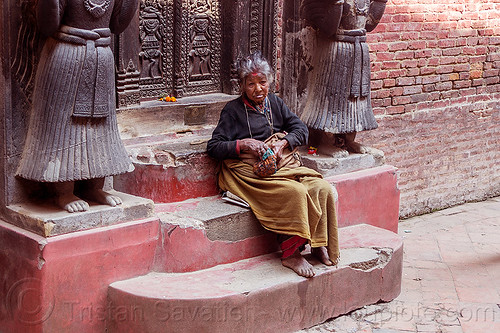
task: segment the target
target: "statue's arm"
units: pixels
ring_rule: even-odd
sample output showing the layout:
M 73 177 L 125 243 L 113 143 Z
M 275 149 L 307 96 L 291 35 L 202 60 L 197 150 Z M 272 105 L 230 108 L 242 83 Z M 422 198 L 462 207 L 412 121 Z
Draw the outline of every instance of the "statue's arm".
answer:
M 387 0 L 372 0 L 370 4 L 370 5 L 367 22 L 366 25 L 366 30 L 369 32 L 375 29 L 383 15 L 386 7 Z
M 48 36 L 52 36 L 58 29 L 61 23 L 63 15 L 66 2 L 65 0 L 38 0 L 36 6 L 36 13 L 37 25 L 39 30 L 43 35 Z
M 318 30 L 327 37 L 331 38 L 334 37 L 339 27 L 343 12 L 343 8 L 344 0 L 303 0 L 301 6 L 301 16 L 312 26 Z
M 116 0 L 115 5 L 111 19 L 110 25 L 111 33 L 118 34 L 124 31 L 131 21 L 135 15 L 138 3 L 138 0 Z

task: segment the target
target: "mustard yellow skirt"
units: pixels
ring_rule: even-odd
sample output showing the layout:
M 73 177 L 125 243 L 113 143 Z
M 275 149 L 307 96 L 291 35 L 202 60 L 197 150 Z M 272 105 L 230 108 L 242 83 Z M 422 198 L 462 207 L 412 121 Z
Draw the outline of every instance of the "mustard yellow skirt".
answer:
M 326 246 L 331 260 L 336 262 L 339 256 L 338 234 L 337 221 L 334 202 L 334 197 L 331 186 L 319 173 L 306 167 L 290 168 L 282 168 L 269 177 L 260 178 L 254 174 L 252 166 L 239 160 L 228 159 L 223 161 L 218 180 L 219 186 L 222 190 L 231 192 L 248 202 L 255 215 L 265 229 L 279 234 L 296 235 L 308 240 L 312 247 Z

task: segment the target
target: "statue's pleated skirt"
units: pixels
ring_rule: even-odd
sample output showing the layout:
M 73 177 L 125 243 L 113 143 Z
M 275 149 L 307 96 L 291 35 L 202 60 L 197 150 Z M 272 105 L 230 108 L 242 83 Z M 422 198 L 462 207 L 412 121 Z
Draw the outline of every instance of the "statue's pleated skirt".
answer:
M 103 118 L 76 117 L 72 116 L 81 69 L 86 50 L 85 45 L 74 45 L 49 39 L 45 44 L 37 71 L 29 127 L 21 161 L 16 174 L 27 179 L 44 182 L 54 182 L 71 181 L 98 178 L 124 173 L 133 169 L 131 162 L 120 138 L 117 123 L 115 107 L 115 88 L 113 79 L 106 92 L 112 110 L 108 116 Z M 113 56 L 110 48 L 106 47 L 101 51 L 99 61 L 105 62 L 107 68 L 110 72 L 105 74 L 114 76 L 114 67 Z
M 327 40 L 318 38 L 318 43 L 314 54 L 312 74 L 308 83 L 308 96 L 304 110 L 301 116 L 302 121 L 310 128 L 317 129 L 336 134 L 356 132 L 378 128 L 371 105 L 370 92 L 366 96 L 352 97 L 350 89 L 353 77 L 354 55 L 354 43 Z M 369 75 L 369 62 L 368 58 L 363 69 Z

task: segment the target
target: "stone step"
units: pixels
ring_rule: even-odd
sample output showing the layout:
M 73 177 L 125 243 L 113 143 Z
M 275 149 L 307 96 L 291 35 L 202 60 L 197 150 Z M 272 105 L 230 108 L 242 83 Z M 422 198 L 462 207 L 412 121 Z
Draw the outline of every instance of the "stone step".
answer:
M 161 222 L 162 234 L 164 239 L 159 250 L 161 254 L 157 262 L 157 269 L 166 272 L 184 272 L 202 269 L 276 251 L 277 245 L 275 236 L 263 229 L 253 213 L 248 209 L 222 201 L 219 195 L 185 200 L 181 202 L 156 204 L 155 211 Z M 339 227 L 343 227 L 361 224 L 368 224 L 395 232 L 397 232 L 398 226 L 399 191 L 394 167 L 385 166 L 326 178 L 331 184 L 339 199 L 336 203 L 338 223 Z
M 338 267 L 328 267 L 308 257 L 317 272 L 314 278 L 303 278 L 281 265 L 278 254 L 269 254 L 190 273 L 152 273 L 142 276 L 112 283 L 108 288 L 109 311 L 117 313 L 110 316 L 107 332 L 290 332 L 309 327 L 366 305 L 392 300 L 400 293 L 403 251 L 401 237 L 393 232 L 367 225 L 358 225 L 340 229 L 339 236 L 341 244 L 341 260 Z
M 163 237 L 156 265 L 156 270 L 167 272 L 181 272 L 194 271 L 211 267 L 277 251 L 278 247 L 276 236 L 264 229 L 249 209 L 224 202 L 218 195 L 204 198 L 189 199 L 182 202 L 161 204 L 155 205 L 155 212 L 159 219 Z
M 114 176 L 114 188 L 120 191 L 151 199 L 157 203 L 177 202 L 192 198 L 215 195 L 217 192 L 216 179 L 217 161 L 209 157 L 206 152 L 206 144 L 210 137 L 215 125 L 208 125 L 199 127 L 181 130 L 177 132 L 165 133 L 125 139 L 124 143 L 135 166 L 135 170 L 130 173 Z M 351 154 L 338 158 L 329 157 L 321 154 L 317 155 L 308 155 L 305 146 L 300 151 L 304 165 L 321 173 L 324 177 L 328 177 L 382 166 L 384 162 L 383 152 L 373 149 L 373 153 L 367 154 Z
M 213 126 L 199 129 L 160 135 L 128 139 L 123 140 L 136 169 L 132 172 L 120 175 L 114 177 L 114 189 L 150 199 L 157 203 L 172 202 L 177 202 L 192 198 L 211 196 L 218 193 L 216 182 L 216 172 L 217 162 L 206 154 L 206 145 L 211 136 Z
M 227 102 L 239 96 L 217 93 L 194 96 L 184 97 L 174 102 L 164 102 L 156 100 L 144 102 L 138 105 L 118 109 L 117 118 L 122 139 L 125 139 L 163 135 L 167 133 L 194 131 L 205 126 L 215 126 L 218 121 L 220 113 Z

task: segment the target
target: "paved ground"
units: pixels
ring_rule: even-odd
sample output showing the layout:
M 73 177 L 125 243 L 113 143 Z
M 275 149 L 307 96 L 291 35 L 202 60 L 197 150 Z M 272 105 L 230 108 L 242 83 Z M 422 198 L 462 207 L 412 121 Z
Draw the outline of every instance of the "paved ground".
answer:
M 483 202 L 470 203 L 425 215 L 401 221 L 399 231 L 404 238 L 404 256 L 402 290 L 399 297 L 392 302 L 372 305 L 306 330 L 300 331 L 305 333 L 334 332 L 394 333 L 398 332 L 467 333 L 500 333 L 500 196 Z

